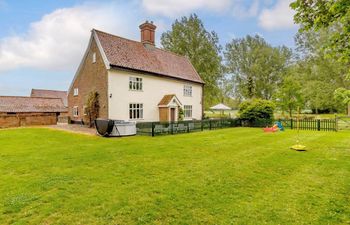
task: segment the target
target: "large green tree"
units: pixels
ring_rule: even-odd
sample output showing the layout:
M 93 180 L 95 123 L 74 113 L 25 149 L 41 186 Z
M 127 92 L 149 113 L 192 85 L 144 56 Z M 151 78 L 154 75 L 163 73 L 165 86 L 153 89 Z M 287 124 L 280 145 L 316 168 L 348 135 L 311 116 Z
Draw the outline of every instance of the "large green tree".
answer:
M 290 4 L 291 6 L 296 12 L 294 19 L 296 23 L 301 24 L 301 32 L 313 30 L 318 31 L 318 30 L 327 29 L 330 37 L 324 46 L 328 53 L 340 59 L 344 62 L 349 63 L 350 61 L 350 44 L 349 46 L 350 38 L 350 0 L 297 0 Z
M 301 107 L 301 109 L 304 105 L 304 100 L 302 92 L 302 87 L 301 82 L 292 74 L 296 71 L 291 71 L 288 75 L 284 77 L 282 84 L 278 90 L 275 94 L 275 100 L 277 104 L 277 105 L 282 111 L 283 112 L 287 111 L 291 119 L 293 111 L 297 109 L 297 107 Z
M 222 76 L 221 56 L 220 55 L 221 48 L 217 34 L 213 31 L 210 32 L 206 30 L 203 23 L 196 14 L 193 14 L 188 17 L 183 17 L 179 20 L 175 20 L 170 30 L 161 35 L 161 43 L 164 49 L 174 52 L 181 55 L 187 56 L 205 83 L 204 102 L 205 107 L 208 107 L 219 99 L 218 81 Z
M 284 72 L 290 62 L 292 54 L 290 49 L 283 47 L 273 47 L 266 42 L 263 38 L 257 35 L 253 36 L 248 35 L 244 38 L 233 39 L 231 42 L 226 45 L 226 49 L 224 53 L 227 72 L 232 75 L 232 82 L 235 83 L 235 89 L 238 97 L 248 99 L 255 98 L 271 99 L 279 84 L 281 83 Z
M 328 57 L 322 46 L 328 41 L 329 33 L 323 29 L 318 31 L 307 31 L 299 32 L 296 36 L 296 40 L 297 50 L 300 54 L 301 59 L 298 64 L 298 69 L 294 75 L 301 81 L 302 85 L 304 99 L 306 100 L 306 105 L 315 112 L 326 111 L 344 110 L 345 108 L 341 101 L 335 101 L 333 95 L 337 88 L 349 88 L 349 82 L 346 78 L 346 75 L 348 68 L 344 63 L 334 58 Z

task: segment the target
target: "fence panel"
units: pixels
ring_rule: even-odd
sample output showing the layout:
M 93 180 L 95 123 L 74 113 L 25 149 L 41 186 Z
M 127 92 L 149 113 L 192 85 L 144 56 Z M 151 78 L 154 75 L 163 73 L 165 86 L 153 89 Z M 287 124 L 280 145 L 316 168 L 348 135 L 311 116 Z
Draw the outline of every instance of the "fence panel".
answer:
M 145 122 L 137 123 L 137 134 L 142 135 L 158 136 L 163 135 L 176 134 L 196 132 L 206 130 L 211 130 L 227 128 L 232 127 L 264 127 L 271 126 L 273 123 L 269 120 L 263 120 L 251 122 L 252 121 L 243 121 L 239 119 L 234 119 L 226 118 L 224 119 L 217 119 L 203 120 L 189 121 L 167 122 Z M 298 121 L 298 124 L 296 119 L 280 119 L 276 121 L 283 123 L 281 124 L 287 129 L 297 129 L 297 127 L 302 130 L 327 131 L 337 131 L 337 119 L 324 119 L 320 120 L 314 119 L 302 119 Z
M 241 123 L 239 119 L 214 119 L 210 120 L 204 120 L 188 121 L 166 122 L 145 122 L 137 123 L 136 128 L 137 126 L 137 134 L 142 135 L 147 135 L 154 136 L 174 134 L 187 133 L 208 130 L 220 129 L 224 128 L 241 126 Z
M 337 131 L 337 120 L 335 119 L 302 119 L 298 121 L 298 124 L 296 119 L 280 119 L 276 121 L 283 123 L 282 124 L 285 128 L 296 129 L 299 127 L 300 130 L 305 130 L 324 131 Z

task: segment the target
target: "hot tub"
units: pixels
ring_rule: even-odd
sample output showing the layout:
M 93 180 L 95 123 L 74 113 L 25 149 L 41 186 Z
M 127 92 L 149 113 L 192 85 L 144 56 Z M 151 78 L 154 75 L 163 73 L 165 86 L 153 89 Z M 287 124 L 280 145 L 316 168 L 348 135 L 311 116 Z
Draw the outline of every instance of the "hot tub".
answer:
M 99 135 L 106 137 L 116 137 L 127 136 L 136 135 L 136 123 L 134 122 L 128 122 L 121 120 L 98 119 L 97 119 L 95 121 L 96 128 Z

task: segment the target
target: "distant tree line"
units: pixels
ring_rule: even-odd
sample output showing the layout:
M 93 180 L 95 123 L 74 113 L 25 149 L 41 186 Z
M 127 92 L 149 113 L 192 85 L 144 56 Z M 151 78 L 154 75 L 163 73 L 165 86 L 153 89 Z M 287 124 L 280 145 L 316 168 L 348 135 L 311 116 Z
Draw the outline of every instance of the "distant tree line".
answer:
M 223 48 L 219 43 L 218 35 L 213 31 L 207 31 L 203 23 L 195 14 L 174 21 L 170 30 L 162 34 L 161 41 L 163 48 L 188 57 L 205 83 L 205 89 L 204 104 L 206 109 L 220 101 L 236 108 L 241 101 L 256 99 L 261 99 L 273 101 L 280 111 L 285 112 L 291 116 L 297 107 L 311 110 L 316 113 L 329 112 L 344 112 L 350 100 L 349 67 L 349 63 L 346 59 L 348 51 L 341 51 L 337 48 L 337 53 L 331 53 L 331 48 L 335 41 L 334 32 L 343 30 L 338 23 L 327 28 L 312 29 L 312 25 L 303 26 L 295 37 L 296 48 L 294 51 L 286 46 L 273 46 L 267 42 L 259 35 L 248 35 L 243 38 L 234 38 Z M 292 4 L 293 8 L 300 11 L 303 2 L 309 2 L 300 0 Z M 295 21 L 302 23 L 305 14 L 297 13 Z M 350 53 L 347 58 L 350 59 Z

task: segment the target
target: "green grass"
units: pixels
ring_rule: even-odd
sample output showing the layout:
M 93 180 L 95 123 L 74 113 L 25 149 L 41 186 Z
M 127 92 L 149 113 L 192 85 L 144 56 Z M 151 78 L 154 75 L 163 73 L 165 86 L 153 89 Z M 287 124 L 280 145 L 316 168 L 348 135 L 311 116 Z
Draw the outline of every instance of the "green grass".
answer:
M 0 130 L 0 224 L 346 224 L 350 223 L 350 132 L 301 132 L 303 143 L 310 150 L 306 152 L 296 152 L 288 148 L 295 143 L 295 131 L 275 133 L 263 133 L 261 129 L 245 128 L 235 128 L 171 136 L 154 137 L 103 138 L 80 135 L 38 128 Z

